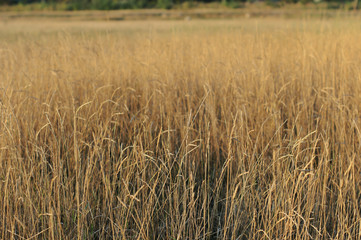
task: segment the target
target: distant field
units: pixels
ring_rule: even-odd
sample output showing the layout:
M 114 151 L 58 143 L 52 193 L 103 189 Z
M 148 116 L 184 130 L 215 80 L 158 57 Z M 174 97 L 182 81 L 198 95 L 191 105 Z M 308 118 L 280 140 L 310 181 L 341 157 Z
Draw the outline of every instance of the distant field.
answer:
M 328 18 L 298 18 L 286 19 L 277 17 L 218 20 L 165 21 L 159 20 L 117 21 L 63 20 L 31 18 L 3 19 L 0 28 L 0 239 L 332 239 L 361 239 L 361 43 L 361 20 L 356 16 Z
M 159 9 L 120 10 L 104 11 L 60 11 L 38 10 L 31 11 L 19 10 L 6 11 L 0 7 L 0 22 L 7 22 L 17 20 L 38 20 L 47 21 L 51 20 L 74 21 L 108 21 L 145 20 L 167 20 L 212 19 L 237 19 L 262 18 L 282 18 L 286 19 L 295 18 L 355 18 L 361 19 L 361 12 L 357 11 L 347 10 L 342 8 L 333 10 L 327 9 L 327 3 L 312 5 L 292 4 L 286 5 L 281 8 L 277 8 L 268 6 L 260 2 L 259 3 L 249 4 L 243 8 L 233 9 L 227 8 L 220 6 L 217 8 L 202 8 L 180 9 L 173 9 L 169 10 Z

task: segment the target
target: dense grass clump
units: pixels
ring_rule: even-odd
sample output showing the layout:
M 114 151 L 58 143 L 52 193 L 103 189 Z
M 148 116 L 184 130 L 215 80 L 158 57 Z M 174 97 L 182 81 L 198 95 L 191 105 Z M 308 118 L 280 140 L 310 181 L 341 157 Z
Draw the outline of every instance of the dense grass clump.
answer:
M 360 156 L 361 62 L 360 27 L 348 20 L 308 21 L 288 20 L 248 20 L 240 23 L 229 21 L 218 22 L 160 23 L 150 28 L 142 22 L 114 26 L 106 31 L 83 30 L 82 34 L 71 29 L 59 31 L 56 27 L 48 33 L 31 32 L 23 33 L 10 32 L 0 43 L 0 116 L 1 120 L 0 131 L 0 239 L 289 239 L 360 238 L 361 234 L 361 160 Z

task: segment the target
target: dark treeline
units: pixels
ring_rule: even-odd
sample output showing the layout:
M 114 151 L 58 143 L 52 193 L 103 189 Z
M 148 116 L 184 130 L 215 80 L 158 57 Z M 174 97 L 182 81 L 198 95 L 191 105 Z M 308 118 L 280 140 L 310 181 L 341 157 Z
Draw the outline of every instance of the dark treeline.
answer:
M 284 4 L 300 3 L 305 4 L 313 2 L 314 3 L 325 2 L 339 6 L 347 4 L 351 4 L 357 8 L 358 0 L 0 0 L 0 5 L 19 5 L 38 4 L 45 7 L 53 6 L 53 10 L 59 9 L 58 5 L 62 5 L 62 9 L 71 10 L 97 9 L 100 10 L 125 9 L 159 8 L 168 9 L 178 6 L 187 7 L 185 8 L 197 7 L 198 4 L 207 3 L 218 3 L 233 8 L 238 8 L 243 6 L 247 2 L 249 3 L 262 1 L 271 5 L 277 6 Z

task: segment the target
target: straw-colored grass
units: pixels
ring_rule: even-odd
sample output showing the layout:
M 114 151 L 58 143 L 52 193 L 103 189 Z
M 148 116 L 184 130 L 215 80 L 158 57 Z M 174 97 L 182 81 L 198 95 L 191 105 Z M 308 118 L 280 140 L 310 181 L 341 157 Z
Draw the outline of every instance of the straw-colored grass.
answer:
M 361 34 L 359 20 L 256 20 L 250 19 L 241 21 L 152 22 L 117 23 L 85 25 L 74 23 L 46 23 L 48 28 L 44 29 L 33 23 L 4 23 L 0 29 L 0 182 L 0 239 L 312 239 L 361 239 L 361 233 L 361 131 Z

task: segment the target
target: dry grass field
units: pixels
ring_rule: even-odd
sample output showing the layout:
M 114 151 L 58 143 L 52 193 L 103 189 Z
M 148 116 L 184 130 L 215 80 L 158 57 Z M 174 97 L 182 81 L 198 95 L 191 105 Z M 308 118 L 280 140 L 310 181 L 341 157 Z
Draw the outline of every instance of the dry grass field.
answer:
M 361 19 L 252 19 L 234 20 L 83 22 L 33 20 L 0 22 L 0 239 L 361 239 Z

